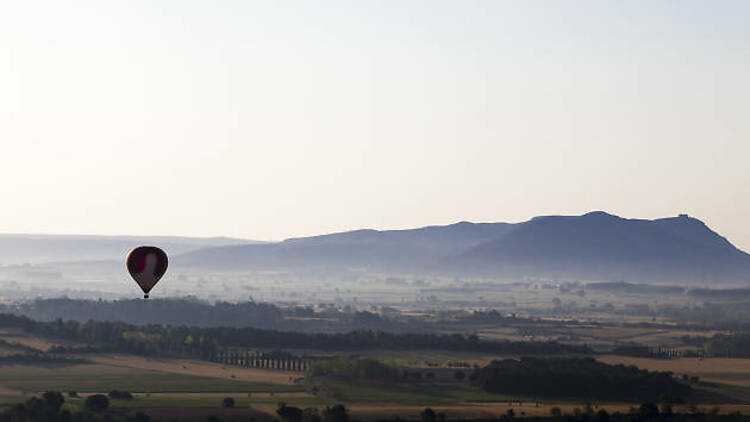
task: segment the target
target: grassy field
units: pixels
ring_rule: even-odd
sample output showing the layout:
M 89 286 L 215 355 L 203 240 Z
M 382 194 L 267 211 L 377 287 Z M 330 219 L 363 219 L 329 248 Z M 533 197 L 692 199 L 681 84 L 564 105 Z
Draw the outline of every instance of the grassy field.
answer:
M 47 390 L 89 392 L 106 392 L 114 389 L 135 392 L 246 392 L 295 391 L 302 390 L 299 386 L 212 378 L 192 375 L 186 375 L 144 370 L 130 370 L 95 364 L 91 365 L 76 365 L 65 367 L 48 366 L 44 367 L 14 366 L 0 367 L 0 379 L 5 390 L 15 390 L 27 393 L 33 393 Z
M 670 371 L 677 375 L 699 376 L 701 380 L 716 383 L 750 387 L 750 359 L 730 358 L 709 358 L 705 359 L 693 358 L 665 359 L 655 359 L 631 357 L 612 355 L 598 356 L 598 360 L 612 364 L 634 365 L 643 369 L 663 371 Z
M 82 345 L 77 343 L 68 341 L 54 341 L 49 339 L 45 339 L 26 333 L 22 330 L 14 328 L 4 328 L 0 330 L 0 339 L 5 341 L 10 344 L 16 344 L 38 350 L 39 351 L 47 351 L 51 347 L 55 345 L 64 345 L 68 346 L 73 345 Z
M 158 392 L 223 392 L 238 393 L 259 392 L 296 392 L 304 389 L 294 382 L 302 374 L 286 372 L 245 368 L 228 367 L 208 362 L 179 359 L 151 359 L 142 357 L 123 355 L 92 355 L 86 357 L 92 364 L 60 365 L 10 365 L 0 366 L 0 396 L 10 396 L 22 393 L 34 393 L 47 390 L 89 392 L 106 392 L 114 389 L 135 392 L 153 393 Z
M 216 378 L 284 385 L 295 385 L 297 380 L 303 376 L 302 372 L 282 371 L 253 368 L 245 368 L 233 366 L 226 366 L 216 363 L 185 359 L 150 358 L 128 355 L 94 355 L 86 358 L 98 364 L 114 368 L 122 368 L 139 371 L 153 371 L 184 375 L 193 375 L 203 377 Z
M 370 383 L 347 383 L 327 379 L 325 380 L 316 380 L 314 384 L 320 392 L 321 396 L 326 397 L 331 401 L 338 401 L 358 403 L 381 402 L 420 406 L 451 405 L 469 402 L 505 402 L 513 400 L 512 397 L 485 392 L 481 390 L 462 385 L 440 385 L 424 383 L 414 384 L 398 384 L 390 383 L 386 384 Z
M 0 406 L 15 403 L 46 390 L 75 391 L 81 393 L 82 398 L 68 400 L 68 405 L 78 409 L 87 394 L 106 392 L 114 389 L 135 392 L 134 400 L 111 400 L 112 412 L 129 412 L 142 411 L 157 416 L 184 412 L 185 419 L 204 420 L 207 415 L 228 415 L 242 417 L 253 415 L 273 415 L 280 401 L 302 408 L 313 407 L 320 409 L 336 403 L 344 403 L 358 419 L 366 421 L 397 416 L 417 419 L 420 411 L 427 407 L 443 412 L 450 418 L 492 418 L 500 416 L 512 408 L 517 416 L 547 416 L 552 407 L 559 407 L 568 414 L 585 405 L 584 401 L 543 399 L 531 397 L 512 397 L 484 392 L 471 386 L 468 381 L 449 382 L 456 369 L 444 368 L 448 361 L 460 361 L 482 364 L 499 357 L 485 354 L 425 351 L 393 352 L 370 351 L 360 355 L 374 357 L 425 372 L 430 371 L 437 375 L 433 381 L 388 384 L 344 382 L 331 380 L 317 381 L 318 395 L 308 394 L 301 382 L 302 373 L 250 368 L 242 368 L 188 359 L 151 358 L 113 354 L 90 355 L 84 356 L 92 363 L 69 365 L 0 365 Z M 717 406 L 724 412 L 739 411 L 750 414 L 750 407 L 741 403 L 750 403 L 750 359 L 650 359 L 603 355 L 598 358 L 607 363 L 621 363 L 651 370 L 670 371 L 679 375 L 700 376 L 706 399 L 701 406 L 709 408 Z M 625 412 L 636 403 L 596 403 L 598 407 L 613 411 Z M 221 403 L 224 397 L 234 397 L 236 409 L 221 409 Z M 427 368 L 427 362 L 440 364 L 441 368 Z M 471 369 L 458 369 L 468 374 Z
M 685 346 L 683 336 L 699 336 L 710 337 L 720 332 L 715 330 L 697 331 L 689 331 L 668 327 L 625 327 L 613 325 L 593 324 L 589 325 L 559 326 L 549 323 L 541 323 L 533 326 L 526 335 L 521 335 L 524 331 L 522 327 L 485 325 L 478 325 L 471 328 L 483 338 L 493 340 L 504 340 L 521 341 L 525 340 L 546 341 L 556 341 L 574 344 L 585 344 L 600 350 L 599 348 L 606 348 L 611 349 L 624 342 L 633 342 L 652 347 L 663 346 L 696 348 L 692 346 Z
M 302 408 L 311 407 L 324 407 L 328 403 L 317 397 L 305 394 L 261 396 L 255 395 L 224 393 L 220 394 L 208 393 L 195 394 L 191 393 L 180 394 L 170 393 L 158 393 L 147 395 L 136 395 L 134 400 L 112 400 L 111 407 L 116 408 L 136 409 L 164 407 L 220 407 L 223 399 L 231 396 L 235 401 L 235 407 L 249 407 L 275 410 L 281 400 Z

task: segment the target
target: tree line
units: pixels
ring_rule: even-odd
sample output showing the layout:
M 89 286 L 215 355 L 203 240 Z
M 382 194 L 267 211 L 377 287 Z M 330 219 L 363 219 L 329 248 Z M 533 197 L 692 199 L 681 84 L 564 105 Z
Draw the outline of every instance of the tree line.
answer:
M 213 361 L 226 365 L 230 365 L 242 367 L 251 367 L 256 368 L 303 372 L 307 370 L 309 365 L 308 360 L 302 357 L 297 356 L 279 351 L 268 353 L 257 351 L 241 350 L 225 349 L 217 352 Z
M 183 325 L 205 327 L 252 327 L 296 331 L 343 331 L 359 329 L 407 330 L 412 324 L 407 324 L 403 321 L 396 321 L 373 312 L 359 311 L 350 307 L 322 306 L 317 310 L 309 306 L 280 307 L 270 303 L 252 301 L 233 303 L 219 301 L 212 303 L 188 296 L 187 298 L 167 298 L 144 301 L 139 299 L 128 299 L 108 301 L 62 298 L 38 299 L 28 302 L 9 304 L 0 304 L 0 312 L 24 315 L 36 320 L 45 321 L 53 321 L 59 318 L 84 322 L 90 319 L 101 321 L 119 321 L 137 325 L 159 324 L 166 325 Z
M 745 358 L 750 357 L 750 333 L 744 333 L 726 334 L 717 334 L 710 338 L 705 340 L 703 347 L 707 356 L 720 357 L 730 357 Z
M 358 359 L 343 357 L 336 358 L 312 362 L 306 376 L 310 380 L 320 377 L 328 377 L 348 380 L 353 382 L 372 381 L 398 381 L 404 379 L 407 375 L 404 369 L 381 362 L 375 359 L 367 358 Z
M 251 349 L 306 349 L 332 351 L 387 350 L 404 350 L 423 349 L 461 351 L 473 351 L 502 354 L 543 355 L 572 353 L 579 354 L 593 353 L 588 347 L 562 344 L 554 342 L 490 341 L 480 340 L 477 335 L 417 333 L 394 333 L 370 330 L 360 330 L 343 333 L 310 333 L 281 331 L 247 327 L 210 327 L 149 325 L 137 326 L 121 322 L 93 321 L 82 322 L 57 320 L 46 322 L 33 320 L 27 317 L 10 314 L 0 314 L 0 326 L 20 328 L 27 332 L 41 336 L 64 339 L 85 344 L 85 346 L 57 346 L 50 350 L 55 353 L 118 352 L 144 355 L 157 354 L 174 354 L 187 355 L 206 360 L 216 360 L 220 352 L 230 348 Z
M 648 401 L 663 401 L 678 402 L 688 397 L 692 391 L 691 386 L 676 381 L 670 372 L 658 372 L 643 370 L 634 366 L 610 365 L 591 358 L 546 358 L 526 357 L 519 360 L 506 359 L 493 361 L 488 365 L 473 372 L 470 378 L 474 384 L 487 391 L 495 393 L 532 397 L 577 398 L 589 400 L 611 400 L 637 402 Z

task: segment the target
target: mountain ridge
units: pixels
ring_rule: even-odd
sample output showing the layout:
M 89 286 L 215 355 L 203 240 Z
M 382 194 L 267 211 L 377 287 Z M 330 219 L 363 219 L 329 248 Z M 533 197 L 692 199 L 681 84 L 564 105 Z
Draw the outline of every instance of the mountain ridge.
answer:
M 194 250 L 218 246 L 232 246 L 256 242 L 251 240 L 221 237 L 149 236 L 106 235 L 46 234 L 0 233 L 0 264 L 7 265 L 15 265 L 29 263 L 37 264 L 44 263 L 96 261 L 107 260 L 122 260 L 132 248 L 146 244 L 159 246 L 169 253 L 176 255 Z
M 193 251 L 175 258 L 183 265 L 232 270 L 280 269 L 306 270 L 351 268 L 385 272 L 395 271 L 458 275 L 549 277 L 595 279 L 623 279 L 645 281 L 683 280 L 687 282 L 750 282 L 750 255 L 740 250 L 701 221 L 686 215 L 656 219 L 627 219 L 601 211 L 595 211 L 578 216 L 539 216 L 520 223 L 472 223 L 464 221 L 443 226 L 428 226 L 414 229 L 382 230 L 364 229 L 299 238 L 292 238 L 276 243 L 256 245 L 224 246 Z
M 674 218 L 650 220 L 638 219 L 626 219 L 599 212 L 575 216 L 552 216 L 537 218 L 520 224 L 505 236 L 471 249 L 452 262 L 467 270 L 471 268 L 482 274 L 501 273 L 515 276 L 533 274 L 556 277 L 607 279 L 627 279 L 645 281 L 689 280 L 693 282 L 730 281 L 746 281 L 750 272 L 750 255 L 738 249 L 699 220 L 684 215 Z

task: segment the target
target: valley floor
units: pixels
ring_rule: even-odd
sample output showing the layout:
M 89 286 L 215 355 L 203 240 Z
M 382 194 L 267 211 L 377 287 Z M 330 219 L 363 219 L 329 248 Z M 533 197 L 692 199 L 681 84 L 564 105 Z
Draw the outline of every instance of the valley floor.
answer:
M 106 354 L 85 356 L 90 363 L 67 365 L 0 365 L 0 403 L 10 405 L 47 390 L 78 393 L 79 398 L 67 398 L 67 407 L 80 408 L 85 397 L 90 394 L 119 390 L 134 393 L 134 400 L 112 400 L 111 411 L 116 413 L 142 411 L 156 416 L 167 413 L 187 412 L 184 416 L 201 420 L 209 415 L 246 416 L 261 413 L 273 415 L 280 401 L 299 408 L 316 407 L 320 409 L 336 403 L 344 403 L 357 419 L 368 420 L 395 417 L 414 419 L 426 406 L 445 413 L 448 418 L 465 419 L 499 417 L 511 409 L 519 416 L 547 416 L 553 407 L 558 407 L 565 413 L 573 414 L 575 408 L 582 408 L 587 404 L 580 401 L 556 400 L 537 400 L 496 395 L 474 389 L 467 383 L 426 382 L 397 388 L 380 389 L 359 385 L 332 386 L 346 392 L 340 395 L 326 393 L 310 394 L 302 383 L 303 373 L 250 368 L 232 367 L 214 363 L 185 359 L 148 358 L 128 355 Z M 630 364 L 653 370 L 665 370 L 699 376 L 705 381 L 707 391 L 724 394 L 725 402 L 703 402 L 696 405 L 708 409 L 718 406 L 722 413 L 735 412 L 750 413 L 750 359 L 706 359 L 686 358 L 670 360 L 636 358 L 608 355 L 599 357 L 604 362 Z M 597 408 L 603 408 L 610 412 L 625 412 L 639 403 L 590 403 Z M 224 397 L 234 397 L 235 409 L 223 409 L 221 403 Z M 676 406 L 675 410 L 689 411 L 688 404 Z

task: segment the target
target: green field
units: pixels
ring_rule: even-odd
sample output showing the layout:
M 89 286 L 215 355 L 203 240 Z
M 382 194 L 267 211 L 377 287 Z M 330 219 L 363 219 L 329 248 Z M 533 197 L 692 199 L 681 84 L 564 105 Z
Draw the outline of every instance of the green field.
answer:
M 1 370 L 2 384 L 7 389 L 17 390 L 31 393 L 52 390 L 60 391 L 95 392 L 107 392 L 115 389 L 133 392 L 207 392 L 231 392 L 235 393 L 260 392 L 287 392 L 304 391 L 300 386 L 229 380 L 197 376 L 166 373 L 151 371 L 135 371 L 99 372 L 87 371 L 76 374 L 75 372 L 65 372 L 57 373 L 53 370 L 45 373 L 16 370 Z
M 324 407 L 327 403 L 316 397 L 278 397 L 248 398 L 246 394 L 228 394 L 217 396 L 212 395 L 192 396 L 161 396 L 137 397 L 132 400 L 111 400 L 111 408 L 123 408 L 130 409 L 147 408 L 170 407 L 221 407 L 223 397 L 233 397 L 235 400 L 235 407 L 266 407 L 270 406 L 275 408 L 281 400 L 297 407 Z
M 432 405 L 450 405 L 468 402 L 506 402 L 514 399 L 508 396 L 490 393 L 466 386 L 449 385 L 445 386 L 425 384 L 408 384 L 352 383 L 328 379 L 319 379 L 314 381 L 314 384 L 322 394 L 336 400 L 347 402 L 388 402 L 409 405 L 427 406 Z

